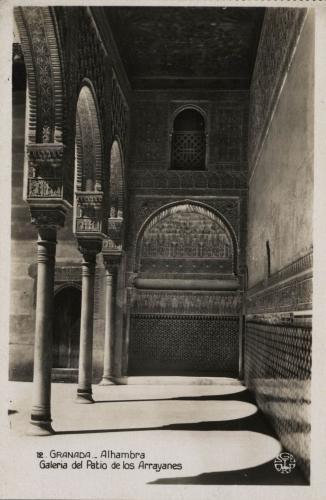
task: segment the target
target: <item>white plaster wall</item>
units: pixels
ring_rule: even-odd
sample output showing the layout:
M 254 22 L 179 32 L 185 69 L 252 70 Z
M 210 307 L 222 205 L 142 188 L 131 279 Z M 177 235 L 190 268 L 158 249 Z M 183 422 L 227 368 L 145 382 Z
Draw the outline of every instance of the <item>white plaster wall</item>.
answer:
M 266 241 L 269 240 L 271 252 L 271 273 L 273 273 L 306 253 L 312 245 L 313 164 L 314 88 L 314 22 L 313 13 L 309 13 L 306 20 L 273 117 L 260 156 L 249 183 L 248 228 L 248 249 L 247 256 L 249 288 L 267 276 L 267 262 Z

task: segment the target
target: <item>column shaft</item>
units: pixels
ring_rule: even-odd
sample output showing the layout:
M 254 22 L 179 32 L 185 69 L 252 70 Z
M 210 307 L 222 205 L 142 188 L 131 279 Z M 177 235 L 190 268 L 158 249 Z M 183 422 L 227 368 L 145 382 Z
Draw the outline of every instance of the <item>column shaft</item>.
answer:
M 84 255 L 82 266 L 82 294 L 81 313 L 80 336 L 79 369 L 77 396 L 77 402 L 82 403 L 92 403 L 92 360 L 93 338 L 93 321 L 94 299 L 94 288 L 96 255 Z
M 108 266 L 106 269 L 106 299 L 105 322 L 105 332 L 104 349 L 103 372 L 103 377 L 100 385 L 106 385 L 111 384 L 110 378 L 112 374 L 111 371 L 111 347 L 112 337 L 114 334 L 114 327 L 113 323 L 114 311 L 114 306 L 113 302 L 114 294 L 114 272 Z
M 53 319 L 54 293 L 54 281 L 56 238 L 56 229 L 48 228 L 44 229 L 40 228 L 38 238 L 38 255 L 37 278 L 36 313 L 34 355 L 33 394 L 32 414 L 31 415 L 31 428 L 30 433 L 37 435 L 45 435 L 53 433 L 51 422 L 51 387 L 52 353 Z

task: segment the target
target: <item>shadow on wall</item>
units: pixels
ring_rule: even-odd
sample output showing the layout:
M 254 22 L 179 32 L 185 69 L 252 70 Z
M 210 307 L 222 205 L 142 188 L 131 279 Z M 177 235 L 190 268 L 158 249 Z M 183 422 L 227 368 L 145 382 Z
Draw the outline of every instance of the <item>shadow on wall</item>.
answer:
M 306 325 L 274 324 L 253 321 L 247 323 L 245 347 L 245 382 L 248 388 L 254 392 L 258 406 L 270 421 L 282 445 L 293 454 L 308 479 L 310 475 L 310 434 L 311 426 L 310 421 L 311 349 L 311 327 Z

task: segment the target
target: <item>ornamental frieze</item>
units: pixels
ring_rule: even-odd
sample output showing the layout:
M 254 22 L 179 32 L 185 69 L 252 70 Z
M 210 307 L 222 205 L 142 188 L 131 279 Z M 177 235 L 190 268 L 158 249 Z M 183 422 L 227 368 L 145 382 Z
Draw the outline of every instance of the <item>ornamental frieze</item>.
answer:
M 102 206 L 103 202 L 103 192 L 77 192 L 76 195 L 77 211 L 77 215 L 75 223 L 75 231 L 77 236 L 83 233 L 102 233 L 103 225 L 103 210 Z
M 209 293 L 165 291 L 145 291 L 137 290 L 132 297 L 131 308 L 132 313 L 174 314 L 202 314 L 235 315 L 240 313 L 242 302 L 242 295 L 235 293 L 224 294 L 220 293 Z
M 102 207 L 103 197 L 103 193 L 101 192 L 86 192 L 88 191 L 83 192 L 79 191 L 81 192 L 76 192 L 76 197 L 77 205 L 83 209 L 86 209 L 86 207 L 92 207 L 95 209 L 99 209 Z
M 64 151 L 64 145 L 61 143 L 55 143 L 49 144 L 40 143 L 36 144 L 27 144 L 27 153 L 29 161 L 36 162 L 55 162 L 58 160 L 62 160 Z
M 169 170 L 163 171 L 157 167 L 155 163 L 147 169 L 144 161 L 137 169 L 133 169 L 130 173 L 130 185 L 131 189 L 160 189 L 164 188 L 185 189 L 222 189 L 226 188 L 233 189 L 245 189 L 247 186 L 247 173 L 246 169 L 232 169 L 230 166 L 225 168 L 220 168 L 216 166 L 210 171 L 201 172 L 183 171 L 177 171 Z
M 108 238 L 103 241 L 103 253 L 109 254 L 113 255 L 118 254 L 120 255 L 122 251 L 122 244 L 121 240 L 113 240 L 112 238 Z
M 27 195 L 27 199 L 34 198 L 61 198 L 63 194 L 62 179 L 43 178 L 45 179 L 39 178 L 29 178 L 28 180 Z
M 254 295 L 247 297 L 246 302 L 246 310 L 248 314 L 254 314 L 272 312 L 311 310 L 312 306 L 312 290 L 313 284 L 311 276 L 291 280 L 283 284 L 276 285 L 271 289 L 264 290 Z
M 81 217 L 76 219 L 75 233 L 101 233 L 102 231 L 102 221 L 95 218 L 87 217 Z
M 312 272 L 313 260 L 313 250 L 311 249 L 308 253 L 302 256 L 291 263 L 282 268 L 278 271 L 274 273 L 265 280 L 258 283 L 254 286 L 248 290 L 247 295 L 249 298 L 257 294 L 262 293 L 266 289 L 274 285 L 282 285 L 284 281 L 290 278 L 294 278 L 300 274 L 301 275 L 308 272 Z

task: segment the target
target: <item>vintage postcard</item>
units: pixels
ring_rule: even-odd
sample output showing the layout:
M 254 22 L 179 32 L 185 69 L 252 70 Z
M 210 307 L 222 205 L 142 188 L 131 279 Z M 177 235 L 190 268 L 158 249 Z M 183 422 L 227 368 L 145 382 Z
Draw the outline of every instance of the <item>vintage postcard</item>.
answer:
M 119 500 L 260 498 L 321 500 L 326 498 L 325 397 L 325 306 L 326 66 L 326 2 L 290 0 L 52 1 L 17 0 L 0 2 L 2 111 L 0 121 L 1 173 L 1 377 L 3 417 L 0 462 L 0 499 L 100 499 Z

